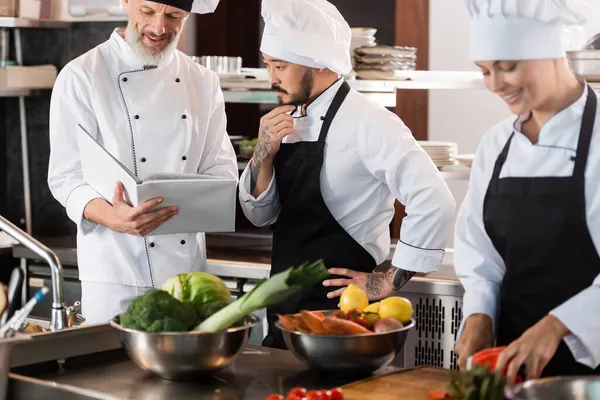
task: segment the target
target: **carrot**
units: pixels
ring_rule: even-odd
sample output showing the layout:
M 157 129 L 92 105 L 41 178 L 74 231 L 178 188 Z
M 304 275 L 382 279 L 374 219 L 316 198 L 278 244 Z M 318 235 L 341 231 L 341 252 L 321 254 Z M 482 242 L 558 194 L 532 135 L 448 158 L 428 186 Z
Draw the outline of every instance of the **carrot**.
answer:
M 277 314 L 279 321 L 284 328 L 290 331 L 295 331 L 296 329 L 294 325 L 291 317 L 287 315 L 283 315 Z
M 310 330 L 311 333 L 316 334 L 326 334 L 327 332 L 323 327 L 323 323 L 321 319 L 317 316 L 310 312 L 305 310 L 301 310 L 300 317 L 304 323 Z
M 324 314 L 322 312 L 316 311 L 309 311 L 310 313 L 316 317 L 321 321 L 323 321 L 325 318 Z
M 351 321 L 333 317 L 326 317 L 323 321 L 323 328 L 329 333 L 336 335 L 346 335 L 361 334 L 372 333 L 371 331 L 357 323 Z

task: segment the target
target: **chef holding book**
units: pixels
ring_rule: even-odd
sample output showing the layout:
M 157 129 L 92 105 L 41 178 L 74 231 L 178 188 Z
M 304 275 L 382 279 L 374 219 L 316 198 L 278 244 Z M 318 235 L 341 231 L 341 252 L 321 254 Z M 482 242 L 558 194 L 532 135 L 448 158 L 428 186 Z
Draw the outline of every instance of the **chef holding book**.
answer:
M 280 333 L 272 325 L 276 314 L 296 313 L 301 309 L 335 309 L 344 286 L 354 282 L 373 299 L 383 298 L 397 290 L 417 272 L 431 272 L 439 267 L 452 227 L 455 202 L 439 171 L 408 129 L 396 115 L 351 89 L 343 77 L 351 71 L 350 49 L 351 29 L 337 9 L 326 0 L 263 0 L 262 12 L 265 22 L 261 50 L 272 87 L 282 104 L 262 118 L 255 152 L 240 181 L 240 201 L 247 218 L 258 227 L 274 224 L 271 274 L 306 261 L 323 259 L 333 278 L 310 288 L 269 310 L 270 331 L 263 344 L 274 347 L 285 347 Z M 386 271 L 373 271 L 388 258 L 390 250 L 390 223 L 394 215 L 394 202 L 397 198 L 407 209 L 391 267 Z
M 204 234 L 195 232 L 153 235 L 153 231 L 179 214 L 179 208 L 158 197 L 135 206 L 129 205 L 123 184 L 114 182 L 114 192 L 103 196 L 85 180 L 77 137 L 87 132 L 139 180 L 160 173 L 180 174 L 190 173 L 237 181 L 238 172 L 235 153 L 227 133 L 224 100 L 217 75 L 193 62 L 189 57 L 177 50 L 177 44 L 190 13 L 210 13 L 216 8 L 219 0 L 126 0 L 130 18 L 126 29 L 115 29 L 107 41 L 67 64 L 58 76 L 53 90 L 50 108 L 50 156 L 48 182 L 52 194 L 66 209 L 68 216 L 77 224 L 77 248 L 79 275 L 82 285 L 82 311 L 89 323 L 105 323 L 112 317 L 124 311 L 132 300 L 149 288 L 160 286 L 168 277 L 178 273 L 204 269 L 206 261 Z

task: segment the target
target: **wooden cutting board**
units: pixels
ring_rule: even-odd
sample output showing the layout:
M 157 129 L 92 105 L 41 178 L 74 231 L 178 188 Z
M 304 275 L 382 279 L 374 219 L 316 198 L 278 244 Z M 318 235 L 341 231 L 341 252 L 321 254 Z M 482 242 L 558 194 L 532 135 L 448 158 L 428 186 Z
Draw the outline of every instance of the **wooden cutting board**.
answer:
M 344 396 L 345 400 L 430 400 L 426 393 L 433 390 L 445 390 L 448 379 L 448 374 L 449 370 L 436 367 L 421 367 L 395 372 L 370 378 L 347 385 L 343 387 Z

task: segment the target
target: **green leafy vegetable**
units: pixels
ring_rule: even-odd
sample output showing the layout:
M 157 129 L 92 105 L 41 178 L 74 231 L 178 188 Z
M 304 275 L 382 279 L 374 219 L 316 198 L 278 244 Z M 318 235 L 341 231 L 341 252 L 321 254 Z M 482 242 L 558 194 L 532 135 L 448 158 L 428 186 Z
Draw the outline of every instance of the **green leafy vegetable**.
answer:
M 232 302 L 231 293 L 222 280 L 216 276 L 205 272 L 190 272 L 176 275 L 168 279 L 160 288 L 165 291 L 178 300 L 184 303 L 191 303 L 195 309 L 200 322 L 212 315 Z
M 312 284 L 319 283 L 329 275 L 327 269 L 321 260 L 311 263 L 305 263 L 297 267 L 290 268 L 273 276 L 267 280 L 263 280 L 252 290 L 240 298 L 214 314 L 197 326 L 195 330 L 206 332 L 217 332 L 227 329 L 247 315 L 259 309 L 276 305 L 303 288 Z
M 463 372 L 455 371 L 450 371 L 450 382 L 448 386 L 448 394 L 451 400 L 504 400 L 504 389 L 506 385 L 506 380 L 497 372 L 490 370 L 488 365 L 476 365 L 471 369 Z
M 189 331 L 197 322 L 197 317 L 194 308 L 191 304 L 183 303 L 174 298 L 168 293 L 164 291 L 156 289 L 151 289 L 144 294 L 136 298 L 121 317 L 120 324 L 125 328 L 133 329 L 150 332 L 170 332 Z

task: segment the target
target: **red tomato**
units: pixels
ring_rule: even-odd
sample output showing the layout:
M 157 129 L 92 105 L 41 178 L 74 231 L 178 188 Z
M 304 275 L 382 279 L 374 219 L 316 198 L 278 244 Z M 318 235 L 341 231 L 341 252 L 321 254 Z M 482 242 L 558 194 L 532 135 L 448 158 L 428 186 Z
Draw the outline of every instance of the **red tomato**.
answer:
M 330 391 L 330 400 L 344 400 L 344 397 L 343 392 L 341 388 L 335 388 Z
M 430 391 L 427 393 L 428 397 L 432 400 L 446 400 L 450 398 L 446 391 L 441 390 L 437 390 L 435 391 Z
M 306 395 L 307 391 L 305 388 L 295 387 L 297 388 L 292 388 L 288 393 L 287 399 L 290 400 L 300 400 L 304 399 L 305 395 Z
M 308 391 L 305 396 L 307 400 L 323 400 L 324 393 L 321 391 Z
M 271 394 L 264 399 L 267 400 L 285 400 L 284 397 L 278 394 Z

